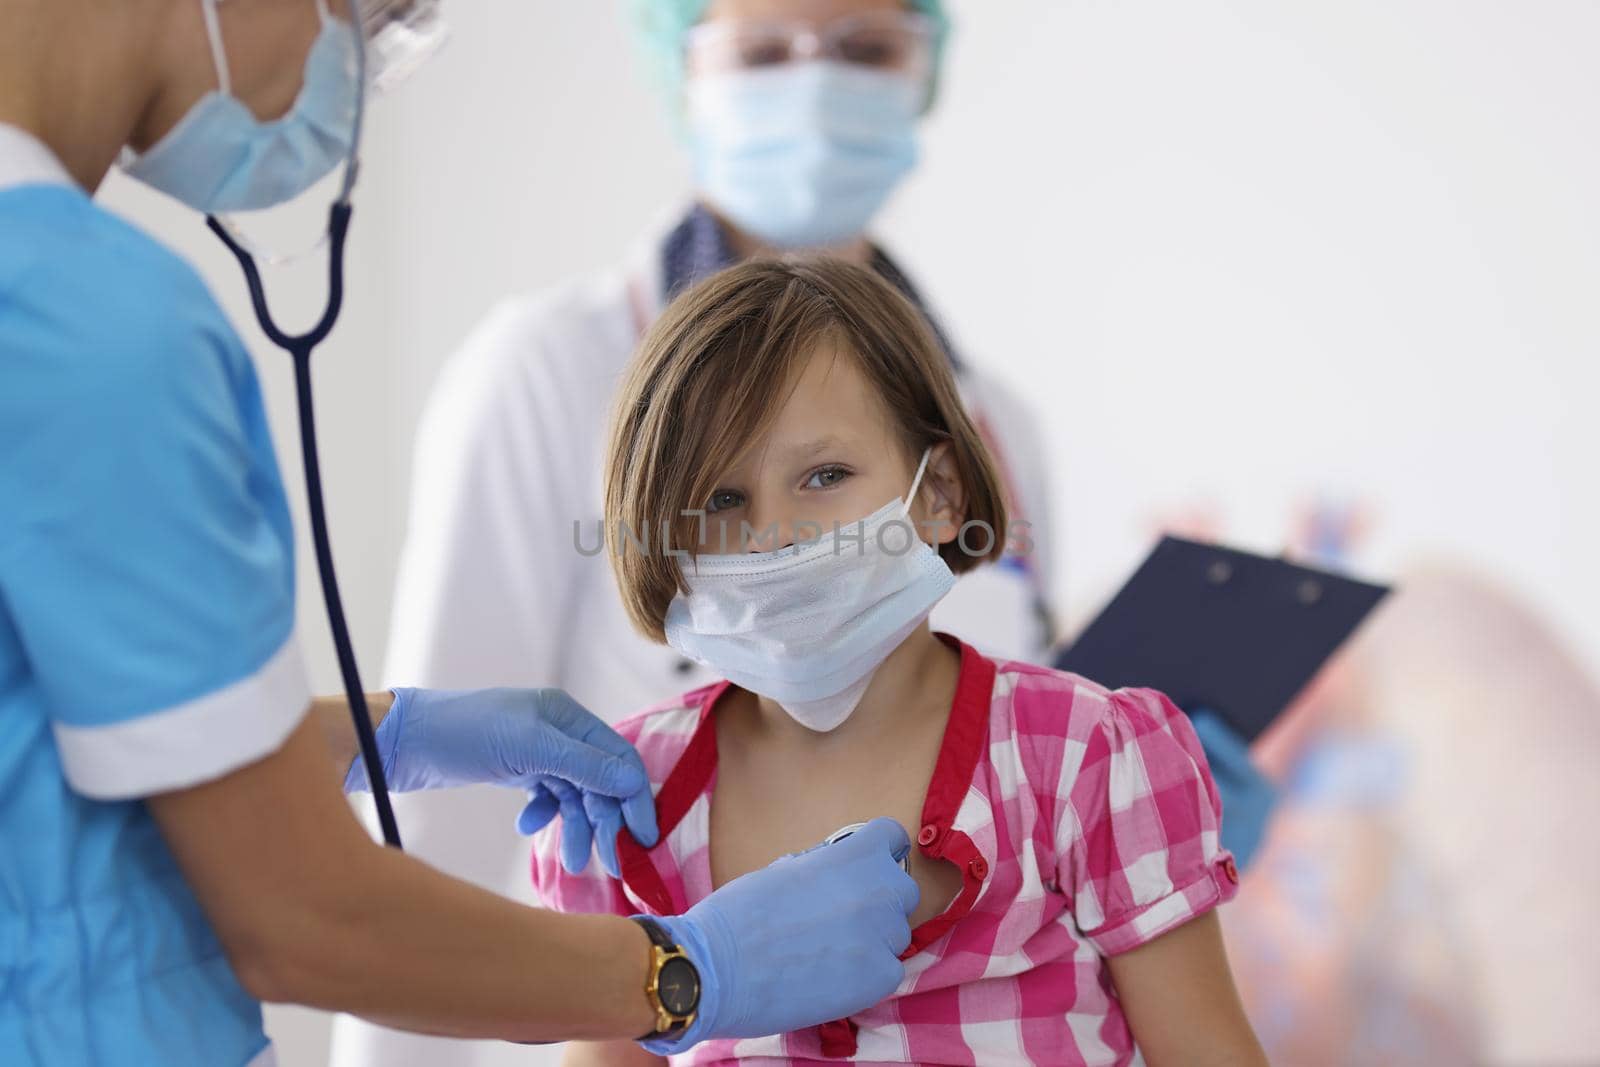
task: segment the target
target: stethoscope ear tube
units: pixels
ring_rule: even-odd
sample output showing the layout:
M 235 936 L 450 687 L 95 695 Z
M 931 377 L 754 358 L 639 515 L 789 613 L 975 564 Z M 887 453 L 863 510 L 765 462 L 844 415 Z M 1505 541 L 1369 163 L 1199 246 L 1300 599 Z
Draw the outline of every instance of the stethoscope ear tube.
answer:
M 311 357 L 315 348 L 331 331 L 342 305 L 344 252 L 352 208 L 343 198 L 331 207 L 329 226 L 329 300 L 321 320 L 307 333 L 291 336 L 279 329 L 272 318 L 260 273 L 254 258 L 215 217 L 208 217 L 208 226 L 234 254 L 243 269 L 256 315 L 268 338 L 291 355 L 294 364 L 302 460 L 319 578 L 345 691 L 385 843 L 399 849 L 401 841 L 342 605 L 330 545 L 318 456 L 311 377 Z
M 264 332 L 273 343 L 289 353 L 294 363 L 298 418 L 304 476 L 320 583 L 344 688 L 385 843 L 399 850 L 402 844 L 344 612 L 331 552 L 318 455 L 311 376 L 312 351 L 330 334 L 342 307 L 345 246 L 352 212 L 350 197 L 359 169 L 359 150 L 365 110 L 367 53 L 357 0 L 349 0 L 348 5 L 356 38 L 356 114 L 341 192 L 329 211 L 329 298 L 321 319 L 308 331 L 294 337 L 279 329 L 272 316 L 256 259 L 216 216 L 208 216 L 207 225 L 234 254 L 244 272 L 254 311 Z

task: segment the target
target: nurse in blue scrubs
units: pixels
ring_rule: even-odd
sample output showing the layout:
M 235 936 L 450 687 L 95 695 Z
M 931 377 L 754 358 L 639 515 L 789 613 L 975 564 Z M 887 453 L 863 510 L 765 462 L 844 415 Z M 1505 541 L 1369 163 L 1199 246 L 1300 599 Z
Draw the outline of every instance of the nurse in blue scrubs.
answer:
M 205 212 L 261 208 L 294 196 L 339 164 L 355 139 L 358 58 L 380 67 L 385 51 L 363 47 L 427 4 L 369 0 L 350 5 L 365 31 L 304 0 L 0 0 L 0 1062 L 8 1066 L 270 1064 L 258 1001 L 293 1001 L 430 1033 L 528 1040 L 635 1037 L 664 1054 L 709 1037 L 774 1033 L 845 1016 L 881 999 L 898 983 L 916 889 L 894 860 L 906 837 L 892 821 L 729 884 L 687 915 L 655 923 L 539 912 L 455 881 L 368 839 L 341 794 L 357 748 L 344 701 L 311 699 L 294 632 L 292 528 L 254 372 L 241 341 L 190 266 L 155 240 L 100 208 L 89 197 L 126 146 L 137 153 L 129 172 Z M 406 691 L 370 696 L 383 766 L 397 790 L 490 781 L 534 790 L 525 827 L 562 812 L 571 865 L 588 860 L 590 815 L 603 833 L 625 824 L 646 845 L 655 837 L 651 793 L 636 753 L 599 721 L 556 690 Z

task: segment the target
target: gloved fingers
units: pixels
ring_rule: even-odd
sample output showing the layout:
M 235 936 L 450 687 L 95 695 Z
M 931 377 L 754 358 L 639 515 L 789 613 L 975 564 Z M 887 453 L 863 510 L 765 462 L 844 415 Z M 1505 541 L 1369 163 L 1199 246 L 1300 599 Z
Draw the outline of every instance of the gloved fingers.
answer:
M 893 818 L 881 817 L 871 821 L 849 836 L 821 848 L 827 861 L 844 863 L 857 859 L 868 860 L 870 870 L 885 880 L 882 885 L 900 909 L 902 921 L 915 911 L 920 901 L 920 888 L 900 865 L 900 859 L 909 852 L 910 840 L 904 828 Z M 811 855 L 814 849 L 800 855 Z M 909 928 L 905 937 L 909 943 Z
M 580 789 L 622 799 L 642 791 L 648 794 L 649 784 L 642 762 L 630 746 L 626 757 L 612 754 L 569 735 L 561 734 L 555 739 L 558 746 L 550 765 L 533 768 L 537 772 L 563 779 Z
M 622 829 L 621 805 L 616 799 L 598 794 L 588 793 L 583 795 L 583 804 L 594 833 L 594 841 L 603 869 L 614 878 L 621 878 L 620 866 L 617 850 L 617 838 Z
M 909 836 L 903 827 L 894 819 L 881 818 L 873 822 L 888 824 L 878 831 L 885 839 L 890 848 L 889 863 L 887 873 L 904 928 L 904 937 L 898 940 L 895 950 L 897 954 L 905 949 L 909 943 L 911 934 L 909 924 L 904 922 L 917 908 L 920 902 L 920 887 L 902 865 L 902 861 L 908 854 L 911 846 Z
M 587 781 L 575 771 L 567 779 L 591 795 L 596 793 L 621 800 L 622 820 L 639 844 L 652 849 L 661 836 L 656 828 L 656 797 L 650 791 L 650 775 L 645 770 L 645 763 L 629 741 L 597 718 L 560 689 L 544 689 L 544 707 L 561 709 L 553 718 L 565 722 L 567 735 L 599 752 L 597 774 Z
M 593 829 L 584 810 L 581 793 L 566 782 L 551 777 L 545 784 L 557 797 L 562 817 L 560 851 L 562 866 L 569 873 L 575 874 L 581 872 L 588 863 L 593 844 Z
M 1239 869 L 1247 867 L 1261 844 L 1278 797 L 1277 787 L 1254 763 L 1250 756 L 1248 743 L 1210 709 L 1197 708 L 1190 714 L 1193 725 L 1212 770 L 1222 805 L 1221 844 L 1232 853 Z
M 1248 868 L 1266 836 L 1273 812 L 1278 803 L 1279 789 L 1252 765 L 1246 765 L 1237 775 L 1216 777 L 1223 811 L 1220 833 L 1221 845 L 1232 852 L 1239 870 Z
M 620 806 L 622 817 L 628 829 L 637 842 L 645 848 L 655 847 L 659 839 L 655 800 L 653 793 L 648 787 L 633 793 L 622 800 Z
M 537 715 L 544 722 L 571 736 L 580 736 L 582 731 L 588 728 L 589 721 L 600 721 L 593 713 L 563 690 L 558 688 L 541 688 L 527 691 L 535 702 Z
M 602 770 L 593 773 L 615 776 L 610 779 L 582 779 L 576 774 L 563 775 L 583 788 L 623 799 L 641 789 L 648 789 L 648 776 L 634 746 L 608 725 L 559 688 L 538 690 L 541 718 L 569 738 L 599 752 L 603 758 L 595 761 Z
M 845 849 L 848 855 L 870 855 L 879 850 L 896 863 L 910 852 L 910 839 L 908 833 L 897 820 L 887 817 L 879 817 L 868 822 L 853 833 L 827 847 Z
M 905 968 L 903 961 L 895 958 L 883 962 L 881 974 L 877 976 L 876 988 L 881 991 L 879 1001 L 886 999 L 896 991 L 904 980 Z M 896 954 L 905 950 L 903 945 Z
M 517 826 L 520 833 L 526 836 L 530 836 L 536 833 L 549 823 L 559 811 L 559 800 L 541 781 L 528 790 L 528 802 L 518 817 Z
M 885 925 L 879 928 L 887 932 L 886 944 L 897 958 L 909 946 L 912 935 L 909 917 L 915 910 L 920 898 L 920 891 L 913 878 L 896 866 L 891 886 L 884 891 L 887 913 L 884 918 Z
M 889 870 L 890 887 L 903 918 L 908 917 L 915 912 L 920 902 L 920 888 L 916 882 L 896 861 Z M 899 945 L 896 951 L 903 951 L 909 941 L 910 934 L 908 925 L 906 932 L 906 942 Z
M 895 879 L 900 892 L 900 909 L 909 918 L 917 909 L 920 903 L 921 888 L 916 881 L 904 867 L 897 861 L 893 869 L 892 875 Z

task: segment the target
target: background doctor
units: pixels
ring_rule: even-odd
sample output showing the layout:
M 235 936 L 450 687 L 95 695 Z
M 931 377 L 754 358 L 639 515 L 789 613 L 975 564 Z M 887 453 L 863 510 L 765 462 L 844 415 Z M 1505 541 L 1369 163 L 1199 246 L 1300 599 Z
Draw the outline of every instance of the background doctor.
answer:
M 261 1027 L 260 999 L 362 1013 L 414 1030 L 533 1041 L 602 1033 L 680 1046 L 717 1033 L 769 1033 L 831 1018 L 877 1001 L 898 983 L 915 888 L 892 857 L 907 839 L 889 819 L 841 844 L 782 860 L 651 933 L 628 919 L 562 916 L 512 904 L 369 840 L 338 791 L 356 745 L 341 701 L 311 702 L 295 638 L 293 532 L 254 371 L 240 339 L 187 263 L 90 200 L 121 149 L 137 149 L 130 174 L 204 212 L 266 208 L 303 191 L 354 153 L 361 35 L 312 0 L 0 0 L 0 962 L 0 1062 L 11 1065 L 271 1064 L 274 1055 Z M 397 788 L 558 779 L 633 811 L 632 828 L 652 835 L 648 786 L 636 754 L 607 727 L 556 690 L 478 690 L 373 696 L 383 758 Z M 679 1006 L 647 992 L 647 976 L 667 972 L 660 937 L 684 951 L 699 980 L 677 970 Z M 349 5 L 370 35 L 391 28 L 392 4 Z

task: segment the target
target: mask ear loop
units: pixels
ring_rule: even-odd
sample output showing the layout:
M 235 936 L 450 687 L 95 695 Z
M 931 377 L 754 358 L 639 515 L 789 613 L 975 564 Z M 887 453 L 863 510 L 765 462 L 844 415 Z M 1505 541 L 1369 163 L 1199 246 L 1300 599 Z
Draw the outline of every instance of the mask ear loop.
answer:
M 931 457 L 932 444 L 924 450 L 911 487 L 901 504 L 904 516 L 909 517 L 911 506 L 916 497 Z
M 214 67 L 218 80 L 219 91 L 224 95 L 231 96 L 231 80 L 216 5 L 217 0 L 202 0 L 201 5 L 203 17 L 212 55 Z

